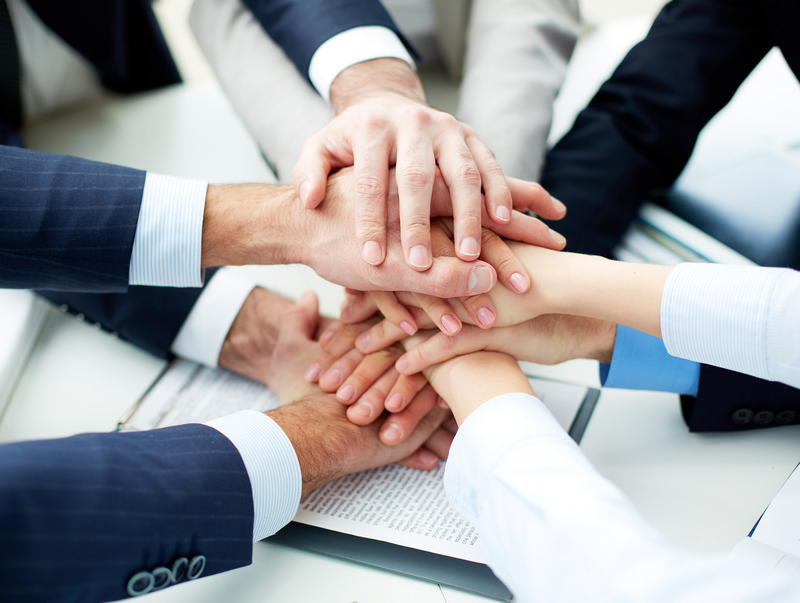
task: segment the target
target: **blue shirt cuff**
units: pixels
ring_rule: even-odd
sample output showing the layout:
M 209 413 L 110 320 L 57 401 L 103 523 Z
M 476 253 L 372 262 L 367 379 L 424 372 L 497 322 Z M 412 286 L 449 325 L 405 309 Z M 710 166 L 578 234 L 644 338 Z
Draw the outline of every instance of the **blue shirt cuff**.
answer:
M 699 384 L 700 364 L 695 362 L 672 356 L 667 351 L 662 339 L 647 334 L 637 330 L 619 325 L 617 330 L 611 365 L 600 363 L 600 379 L 603 387 L 671 392 L 686 395 L 696 396 Z
M 131 258 L 129 284 L 168 287 L 201 287 L 203 283 L 201 264 L 202 234 L 207 183 L 193 180 L 147 173 Z

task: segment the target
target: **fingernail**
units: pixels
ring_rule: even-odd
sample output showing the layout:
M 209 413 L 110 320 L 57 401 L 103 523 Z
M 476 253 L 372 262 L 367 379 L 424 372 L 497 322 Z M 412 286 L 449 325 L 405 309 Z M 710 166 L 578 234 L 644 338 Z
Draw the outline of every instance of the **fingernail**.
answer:
M 528 288 L 528 281 L 522 274 L 518 273 L 513 273 L 509 279 L 513 289 L 519 293 L 524 293 Z
M 552 239 L 554 243 L 558 245 L 562 245 L 566 243 L 566 240 L 562 235 L 551 229 L 549 229 L 550 234 Z
M 559 212 L 563 212 L 565 213 L 567 209 L 565 205 L 559 200 L 551 196 L 551 202 L 555 210 Z
M 396 362 L 396 366 L 395 364 L 397 370 L 402 373 L 404 371 L 408 368 L 408 362 L 404 355 Z
M 368 347 L 370 339 L 370 335 L 368 331 L 358 336 L 357 341 L 357 347 L 362 349 L 366 349 Z
M 324 348 L 330 341 L 334 335 L 334 331 L 327 331 L 320 337 L 319 341 L 320 345 Z
M 496 210 L 495 214 L 498 219 L 502 221 L 506 222 L 510 220 L 510 210 L 505 206 L 499 206 Z
M 473 269 L 470 275 L 468 285 L 470 294 L 484 293 L 490 290 L 493 285 L 493 274 L 486 266 L 480 266 Z
M 341 317 L 343 320 L 347 320 L 350 318 L 352 311 L 352 300 L 351 302 L 347 304 L 347 306 L 342 309 L 341 313 Z
M 400 439 L 402 432 L 397 425 L 392 423 L 382 430 L 382 439 L 386 441 L 396 441 Z
M 493 323 L 495 319 L 495 314 L 488 308 L 484 307 L 479 309 L 477 313 L 477 317 L 481 325 L 485 326 L 489 326 Z
M 447 332 L 451 334 L 455 334 L 459 329 L 459 323 L 452 315 L 447 314 L 442 316 L 441 321 L 443 326 Z
M 424 449 L 420 451 L 418 459 L 425 465 L 430 465 L 437 461 L 438 457 L 432 453 Z
M 306 372 L 304 377 L 306 381 L 312 382 L 316 381 L 320 374 L 321 370 L 321 365 L 318 363 L 313 363 Z
M 337 397 L 343 402 L 348 402 L 352 400 L 355 395 L 355 388 L 351 384 L 347 384 L 340 388 L 337 393 Z
M 343 380 L 342 373 L 337 369 L 332 370 L 325 374 L 325 380 L 329 383 L 329 387 L 337 387 Z
M 460 247 L 460 250 L 463 255 L 476 256 L 479 254 L 479 249 L 478 242 L 473 237 L 467 237 L 462 240 Z
M 417 245 L 410 250 L 409 257 L 409 261 L 413 266 L 421 268 L 426 268 L 430 266 L 431 262 L 427 248 L 421 245 Z
M 359 401 L 349 409 L 348 414 L 350 415 L 354 415 L 359 418 L 369 418 L 371 414 L 371 407 L 367 404 L 365 402 Z
M 300 188 L 300 198 L 305 206 L 311 186 L 309 182 L 305 180 Z
M 380 245 L 374 241 L 367 241 L 362 248 L 362 257 L 369 265 L 377 265 L 381 263 L 382 257 L 382 253 Z
M 399 392 L 395 392 L 386 400 L 385 405 L 386 408 L 391 411 L 395 410 L 399 410 L 402 406 L 404 399 L 403 395 Z
M 412 324 L 407 321 L 402 321 L 400 324 L 401 329 L 405 332 L 410 336 L 414 335 L 416 333 L 416 329 Z

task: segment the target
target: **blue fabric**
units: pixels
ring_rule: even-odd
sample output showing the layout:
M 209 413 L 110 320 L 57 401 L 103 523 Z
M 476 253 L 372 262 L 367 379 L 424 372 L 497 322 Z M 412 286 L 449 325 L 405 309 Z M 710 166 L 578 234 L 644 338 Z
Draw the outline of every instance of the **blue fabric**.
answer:
M 54 155 L 2 145 L 0 149 L 0 288 L 38 288 L 56 290 L 111 292 L 125 292 L 128 286 L 130 260 L 146 172 L 67 156 Z
M 701 364 L 672 356 L 667 352 L 662 339 L 625 326 L 618 325 L 611 365 L 600 363 L 600 377 L 603 387 L 671 392 L 696 396 Z
M 243 0 L 244 4 L 249 8 L 271 38 L 281 46 L 303 76 L 308 78 L 308 71 L 311 60 L 316 51 L 325 41 L 342 32 L 359 26 L 383 26 L 395 32 L 409 49 L 411 53 L 415 54 L 379 0 Z
M 138 572 L 171 565 L 179 557 L 206 556 L 205 576 L 250 564 L 252 551 L 253 508 L 249 477 L 234 445 L 210 426 L 187 425 L 139 433 L 86 434 L 63 439 L 14 443 L 0 446 L 0 600 L 7 602 L 98 602 L 125 598 L 128 580 Z
M 540 183 L 571 209 L 565 218 L 551 225 L 567 237 L 567 250 L 609 256 L 645 200 L 668 189 L 683 169 L 692 152 L 701 128 L 729 101 L 741 83 L 773 46 L 778 46 L 795 74 L 800 76 L 800 36 L 796 35 L 800 17 L 800 3 L 795 0 L 676 0 L 663 7 L 646 38 L 634 47 L 576 120 L 572 128 L 547 155 Z M 777 414 L 787 410 L 800 415 L 800 392 L 788 386 L 701 365 L 697 397 L 682 397 L 684 418 L 692 431 L 746 429 L 759 426 L 753 421 L 743 425 L 732 421 L 733 412 L 740 408 Z

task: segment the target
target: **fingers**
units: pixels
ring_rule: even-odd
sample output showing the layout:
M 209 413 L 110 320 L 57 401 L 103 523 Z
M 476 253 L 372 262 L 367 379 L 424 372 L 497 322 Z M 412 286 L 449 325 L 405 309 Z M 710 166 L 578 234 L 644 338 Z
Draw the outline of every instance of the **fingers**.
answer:
M 433 365 L 441 363 L 458 356 L 490 348 L 497 330 L 485 331 L 475 327 L 467 326 L 457 336 L 449 337 L 439 333 L 412 348 L 399 358 L 395 365 L 399 373 L 406 375 L 411 375 L 419 372 Z
M 372 297 L 368 292 L 354 292 L 348 289 L 348 297 L 343 306 L 341 312 L 341 321 L 347 324 L 357 323 L 365 320 L 373 316 L 379 309 Z
M 382 292 L 378 291 L 372 293 L 372 298 L 375 303 L 385 318 L 398 327 L 409 336 L 414 334 L 418 328 L 417 321 L 411 312 L 403 305 L 398 301 L 396 295 L 392 292 Z
M 401 351 L 397 345 L 383 350 L 367 355 L 344 381 L 337 390 L 336 398 L 343 404 L 348 405 L 352 404 L 380 377 L 390 368 L 401 354 Z
M 497 312 L 493 302 L 488 294 L 481 294 L 481 295 L 466 297 L 459 300 L 461 304 L 475 325 L 483 329 L 487 329 L 493 327 L 497 321 Z
M 561 250 L 566 244 L 566 239 L 559 233 L 551 229 L 537 218 L 523 214 L 514 210 L 509 224 L 495 224 L 488 228 L 502 237 L 554 250 Z
M 384 406 L 386 410 L 392 413 L 396 413 L 405 409 L 423 387 L 427 384 L 427 380 L 420 372 L 413 375 L 399 375 L 399 372 L 395 381 L 385 398 Z
M 379 265 L 384 261 L 386 253 L 386 204 L 388 185 L 389 155 L 394 143 L 390 136 L 385 117 L 375 111 L 363 114 L 361 125 L 354 144 L 354 161 L 356 238 L 364 261 L 373 266 Z
M 453 298 L 488 292 L 496 284 L 497 276 L 493 268 L 488 264 L 479 260 L 474 262 L 467 263 L 455 258 L 439 257 L 434 259 L 431 268 L 425 272 L 413 272 L 403 276 L 402 281 L 398 281 L 398 275 L 386 272 L 376 284 L 376 289 L 389 290 L 408 290 L 441 298 Z
M 348 407 L 347 412 L 347 416 L 350 421 L 357 425 L 368 425 L 384 413 L 384 406 L 386 395 L 391 389 L 399 377 L 397 371 L 392 367 L 381 375 L 364 393 L 355 404 Z
M 412 469 L 428 471 L 434 469 L 439 463 L 439 457 L 424 446 L 421 446 L 415 451 L 403 459 L 397 461 L 397 463 Z
M 439 427 L 426 441 L 423 448 L 426 449 L 442 460 L 447 460 L 449 455 L 449 451 L 455 436 L 455 434 L 443 427 Z
M 315 382 L 336 360 L 349 351 L 354 349 L 355 340 L 358 335 L 372 326 L 375 321 L 366 321 L 351 325 L 343 325 L 339 323 L 335 323 L 319 337 L 322 349 L 308 369 L 305 375 L 305 379 L 310 382 Z
M 518 259 L 504 241 L 497 234 L 485 228 L 482 232 L 482 259 L 494 267 L 501 283 L 510 290 L 520 293 L 524 293 L 530 288 L 530 277 L 524 265 Z
M 353 348 L 333 363 L 329 369 L 323 372 L 319 379 L 319 384 L 323 391 L 332 392 L 337 391 L 347 377 L 349 377 L 365 357 Z
M 363 354 L 369 354 L 378 351 L 387 347 L 406 338 L 409 335 L 404 331 L 385 319 L 357 337 L 355 341 L 356 349 Z
M 409 108 L 405 122 L 398 139 L 398 148 L 396 178 L 399 197 L 399 208 L 401 227 L 401 240 L 407 263 L 416 270 L 428 270 L 432 260 L 430 241 L 430 226 L 431 198 L 436 168 L 431 138 L 427 131 L 431 118 L 428 108 L 420 106 Z
M 292 183 L 296 192 L 307 209 L 315 208 L 324 200 L 328 176 L 332 170 L 342 166 L 342 162 L 330 153 L 324 142 L 332 131 L 327 127 L 320 132 L 306 141 L 302 148 L 301 155 L 292 172 Z
M 480 239 L 482 208 L 483 202 L 481 194 L 481 174 L 463 138 L 463 130 L 457 124 L 440 137 L 435 152 L 439 166 L 450 193 L 455 224 L 455 247 L 458 257 L 466 261 L 476 260 L 480 254 Z
M 386 445 L 393 446 L 403 442 L 414 430 L 420 421 L 436 406 L 437 395 L 431 386 L 427 384 L 402 412 L 388 415 L 379 433 L 380 440 Z
M 500 224 L 506 224 L 511 220 L 512 198 L 510 190 L 499 164 L 492 153 L 480 140 L 471 128 L 464 126 L 466 142 L 479 170 L 485 197 L 485 203 L 487 212 L 493 221 Z
M 538 183 L 525 181 L 515 178 L 507 177 L 506 182 L 512 198 L 514 209 L 522 211 L 529 210 L 546 219 L 557 220 L 565 216 L 567 209 L 563 203 L 553 197 Z
M 441 331 L 449 335 L 454 335 L 460 331 L 462 324 L 456 312 L 453 308 L 448 300 L 421 294 L 415 294 L 415 297 L 418 302 L 420 307 L 431 319 Z

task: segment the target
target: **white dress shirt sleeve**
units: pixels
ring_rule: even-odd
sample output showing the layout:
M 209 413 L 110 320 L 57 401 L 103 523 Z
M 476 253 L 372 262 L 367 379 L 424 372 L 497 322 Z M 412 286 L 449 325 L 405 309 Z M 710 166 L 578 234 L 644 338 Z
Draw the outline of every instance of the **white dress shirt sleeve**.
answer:
M 800 272 L 789 269 L 703 264 L 681 264 L 674 268 L 667 279 L 662 297 L 661 316 L 662 335 L 668 352 L 675 356 L 728 369 L 800 388 Z
M 800 584 L 755 579 L 747 570 L 716 557 L 698 555 L 674 547 L 642 518 L 622 492 L 596 472 L 577 447 L 538 399 L 522 393 L 499 396 L 482 405 L 461 425 L 451 448 L 445 472 L 445 486 L 451 505 L 480 530 L 479 545 L 490 567 L 520 601 L 587 601 L 686 602 L 800 601 Z
M 240 453 L 250 480 L 254 507 L 253 541 L 257 542 L 273 534 L 290 522 L 298 510 L 302 489 L 302 478 L 298 459 L 291 442 L 275 421 L 259 411 L 246 410 L 210 421 L 206 425 L 217 430 L 230 440 Z
M 416 71 L 415 62 L 397 35 L 391 30 L 382 26 L 361 26 L 344 31 L 328 39 L 316 50 L 309 65 L 309 79 L 318 92 L 326 101 L 330 101 L 330 88 L 334 80 L 343 70 L 357 63 L 380 58 L 396 58 L 406 62 Z
M 201 287 L 203 282 L 201 264 L 203 218 L 208 183 L 152 173 L 146 173 L 144 188 L 131 259 L 129 284 L 174 287 Z
M 226 268 L 222 268 L 214 274 L 195 303 L 173 342 L 170 351 L 177 356 L 216 368 L 222 346 L 233 323 L 246 299 L 255 286 L 253 282 Z

